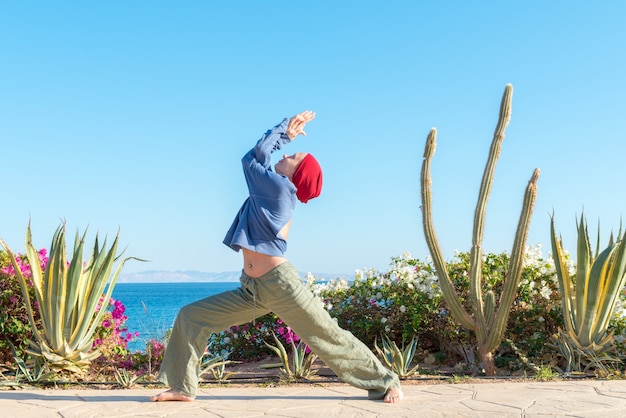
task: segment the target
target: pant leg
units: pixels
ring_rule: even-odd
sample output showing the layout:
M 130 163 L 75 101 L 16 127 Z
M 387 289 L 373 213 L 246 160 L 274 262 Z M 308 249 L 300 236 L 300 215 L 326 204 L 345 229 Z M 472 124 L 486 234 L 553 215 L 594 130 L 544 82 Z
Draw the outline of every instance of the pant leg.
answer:
M 242 286 L 234 290 L 211 296 L 184 306 L 179 312 L 175 321 L 165 352 L 159 375 L 159 380 L 170 388 L 190 397 L 195 397 L 198 386 L 198 378 L 200 362 L 206 348 L 210 335 L 224 330 L 234 325 L 240 325 L 269 312 L 268 310 L 257 304 L 255 284 L 251 279 L 242 277 Z
M 297 271 L 289 262 L 282 264 L 266 275 L 256 280 L 259 300 L 285 322 L 343 381 L 356 387 L 367 390 L 369 399 L 382 399 L 389 388 L 400 387 L 398 376 L 383 365 L 369 348 L 348 331 L 340 328 L 324 308 L 322 303 L 304 284 Z

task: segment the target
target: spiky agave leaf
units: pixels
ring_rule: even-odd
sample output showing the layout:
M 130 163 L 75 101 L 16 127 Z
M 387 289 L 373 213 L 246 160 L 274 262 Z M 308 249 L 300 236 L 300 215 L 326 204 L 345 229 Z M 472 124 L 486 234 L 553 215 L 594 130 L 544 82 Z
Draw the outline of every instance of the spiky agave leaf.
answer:
M 383 348 L 378 347 L 377 341 L 376 339 L 374 345 L 375 349 L 382 359 L 388 368 L 393 368 L 395 353 L 391 346 L 391 343 L 387 336 L 383 336 L 382 341 Z
M 409 370 L 410 364 L 414 357 L 417 347 L 418 340 L 415 336 L 403 351 L 404 363 L 404 372 L 405 376 L 411 375 L 415 373 L 419 367 L 419 365 L 415 366 L 413 369 Z
M 606 332 L 618 296 L 626 280 L 626 242 L 622 240 L 606 248 L 594 261 L 590 273 L 590 281 L 589 297 L 590 301 L 585 312 L 585 321 L 582 328 L 586 333 L 581 335 L 583 341 L 602 345 L 601 338 Z
M 290 370 L 288 355 L 283 345 L 276 336 L 274 332 L 271 333 L 275 342 L 277 346 L 274 346 L 264 341 L 264 344 L 275 352 L 281 361 L 285 372 L 288 376 L 292 376 L 291 368 Z
M 567 267 L 567 263 L 565 253 L 562 247 L 562 240 L 556 236 L 554 221 L 554 215 L 551 216 L 551 238 L 552 250 L 559 288 L 561 293 L 561 297 L 563 312 L 563 316 L 566 332 L 569 333 L 576 329 L 576 325 L 574 316 L 575 310 L 574 304 L 576 300 L 573 280 Z

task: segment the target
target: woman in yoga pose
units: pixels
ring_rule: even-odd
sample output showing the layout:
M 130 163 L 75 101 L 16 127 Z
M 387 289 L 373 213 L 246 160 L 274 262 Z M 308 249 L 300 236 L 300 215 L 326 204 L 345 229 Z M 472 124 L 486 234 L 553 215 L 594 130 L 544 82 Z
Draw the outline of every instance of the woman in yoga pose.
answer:
M 349 332 L 340 328 L 324 308 L 322 304 L 305 286 L 298 272 L 284 257 L 292 216 L 297 200 L 306 203 L 320 194 L 322 187 L 322 173 L 320 165 L 310 153 L 299 153 L 284 156 L 275 166 L 273 172 L 270 164 L 271 154 L 291 142 L 300 134 L 305 135 L 304 126 L 316 117 L 313 111 L 305 111 L 293 117 L 285 119 L 278 125 L 266 132 L 253 148 L 241 159 L 249 193 L 224 239 L 225 244 L 243 254 L 243 268 L 239 288 L 205 298 L 182 308 L 175 321 L 158 378 L 171 389 L 153 397 L 152 401 L 191 401 L 195 398 L 198 386 L 199 365 L 210 335 L 250 321 L 269 312 L 276 314 L 345 382 L 368 391 L 368 397 L 391 403 L 400 401 L 403 395 L 397 375 L 384 367 L 371 350 Z

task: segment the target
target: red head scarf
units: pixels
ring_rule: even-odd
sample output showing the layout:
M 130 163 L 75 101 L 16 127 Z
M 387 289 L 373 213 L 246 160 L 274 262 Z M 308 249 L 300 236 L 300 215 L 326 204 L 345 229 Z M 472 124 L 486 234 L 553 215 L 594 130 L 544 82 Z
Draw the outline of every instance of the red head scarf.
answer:
M 320 166 L 316 159 L 311 154 L 307 154 L 297 168 L 292 177 L 292 181 L 297 189 L 296 195 L 301 202 L 306 203 L 310 200 L 320 195 L 322 187 L 322 171 Z

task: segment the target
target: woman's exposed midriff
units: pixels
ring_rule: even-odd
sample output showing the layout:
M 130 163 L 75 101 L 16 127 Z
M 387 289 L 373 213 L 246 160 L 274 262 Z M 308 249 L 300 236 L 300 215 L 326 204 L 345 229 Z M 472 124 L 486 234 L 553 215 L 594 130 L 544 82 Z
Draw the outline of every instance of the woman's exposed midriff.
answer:
M 287 260 L 286 258 L 279 256 L 272 256 L 256 252 L 243 248 L 242 247 L 244 266 L 244 273 L 250 277 L 257 278 L 262 276 Z

